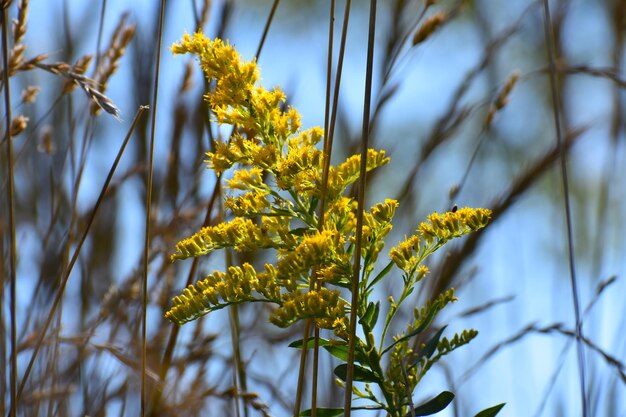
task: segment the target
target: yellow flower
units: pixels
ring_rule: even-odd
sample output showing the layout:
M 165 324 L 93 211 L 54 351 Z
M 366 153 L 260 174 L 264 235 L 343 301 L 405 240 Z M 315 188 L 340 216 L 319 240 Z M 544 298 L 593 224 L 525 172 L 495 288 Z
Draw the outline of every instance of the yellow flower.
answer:
M 267 212 L 271 208 L 271 204 L 267 198 L 269 191 L 261 189 L 245 193 L 236 197 L 230 196 L 226 198 L 224 204 L 225 208 L 231 210 L 234 215 L 241 217 L 253 217 Z
M 263 171 L 259 168 L 254 167 L 250 169 L 243 169 L 235 171 L 232 179 L 226 180 L 226 184 L 227 188 L 233 189 L 246 190 L 250 190 L 256 188 L 267 188 L 263 182 L 263 177 L 262 179 Z
M 282 303 L 281 288 L 276 279 L 276 269 L 271 265 L 265 265 L 265 272 L 257 272 L 249 263 L 244 263 L 241 268 L 235 266 L 228 268 L 228 272 L 215 271 L 204 279 L 199 281 L 194 285 L 188 286 L 181 295 L 173 298 L 173 306 L 166 314 L 166 318 L 178 324 L 182 324 L 230 304 L 240 303 L 247 301 L 260 301 Z
M 314 318 L 317 326 L 321 328 L 333 329 L 336 327 L 342 327 L 343 319 L 346 315 L 346 301 L 341 298 L 338 290 L 330 290 L 323 287 L 318 290 L 303 292 L 299 290 L 290 293 L 285 296 L 281 306 L 272 312 L 270 319 L 272 323 L 280 327 L 287 327 L 299 320 L 310 318 Z
M 349 262 L 345 257 L 343 252 L 344 238 L 336 231 L 324 230 L 304 237 L 299 244 L 277 263 L 277 276 L 288 290 L 294 290 L 299 282 L 308 282 L 310 271 L 315 266 L 322 265 L 328 262 Z
M 421 223 L 419 227 L 419 231 L 423 238 L 430 243 L 436 239 L 442 244 L 453 238 L 459 237 L 484 227 L 489 221 L 491 217 L 491 210 L 480 208 L 477 209 L 465 207 L 460 209 L 442 214 L 434 213 L 428 216 L 428 222 Z
M 353 155 L 343 163 L 336 167 L 332 167 L 329 171 L 329 182 L 328 186 L 329 198 L 331 201 L 342 194 L 346 187 L 358 180 L 360 173 L 360 155 Z M 386 155 L 384 150 L 377 151 L 373 149 L 368 149 L 367 158 L 366 171 L 368 172 L 374 169 L 387 164 L 391 160 Z
M 203 228 L 198 232 L 192 236 L 181 241 L 176 245 L 177 253 L 171 255 L 171 260 L 183 259 L 207 254 L 216 249 L 227 247 L 233 247 L 237 250 L 251 250 L 261 248 L 274 247 L 275 245 L 271 237 L 249 219 L 237 218 L 229 222 Z

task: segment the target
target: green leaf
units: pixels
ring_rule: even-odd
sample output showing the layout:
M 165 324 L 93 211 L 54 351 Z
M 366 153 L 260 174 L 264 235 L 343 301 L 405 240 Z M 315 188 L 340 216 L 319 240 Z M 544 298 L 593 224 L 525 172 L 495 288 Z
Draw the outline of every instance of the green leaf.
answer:
M 319 340 L 319 346 L 322 347 L 333 356 L 345 362 L 348 360 L 348 346 L 344 344 L 346 342 L 341 342 L 338 345 L 336 341 L 333 341 L 321 338 Z M 369 366 L 369 357 L 357 346 L 355 353 L 355 360 L 362 364 Z M 302 349 L 303 342 L 301 338 L 287 345 L 292 348 Z M 311 349 L 314 348 L 314 338 L 309 338 L 307 341 L 307 349 Z
M 380 309 L 380 301 L 375 304 L 372 302 L 370 302 L 364 315 L 358 322 L 363 325 L 370 331 L 375 327 L 378 317 Z
M 295 236 L 303 236 L 307 233 L 314 232 L 316 231 L 316 229 L 308 227 L 303 227 L 301 228 L 296 228 L 289 231 L 289 233 Z
M 336 281 L 331 282 L 333 285 L 351 290 L 352 286 L 352 282 L 344 278 L 341 279 Z
M 430 339 L 420 351 L 415 360 L 411 361 L 410 366 L 420 361 L 422 357 L 430 358 L 436 349 L 440 339 L 443 332 L 447 326 L 444 326 Z
M 447 391 L 443 391 L 435 397 L 423 404 L 419 406 L 415 407 L 415 416 L 425 416 L 434 414 L 446 408 L 454 398 L 456 396 L 451 392 Z M 409 413 L 404 417 L 411 417 L 411 413 Z
M 345 362 L 349 361 L 348 360 L 348 346 L 344 345 L 324 345 L 323 348 L 329 352 L 333 356 Z M 369 366 L 369 360 L 366 354 L 357 347 L 355 351 L 355 360 L 364 365 Z
M 338 345 L 334 346 L 324 346 L 324 350 L 325 349 L 333 356 L 345 362 L 347 362 L 348 358 L 348 347 L 344 345 Z
M 308 214 L 309 216 L 313 216 L 313 214 L 314 214 L 319 202 L 319 200 L 317 197 L 313 197 L 311 200 Z
M 366 291 L 370 289 L 390 272 L 394 264 L 393 261 L 390 261 L 383 270 L 379 272 L 375 278 L 369 283 L 366 289 Z
M 378 383 L 382 381 L 380 377 L 376 373 L 371 370 L 361 366 L 354 364 L 354 368 L 353 379 L 354 381 Z M 341 364 L 334 369 L 334 374 L 343 381 L 345 381 L 347 376 L 347 364 Z
M 316 415 L 320 417 L 334 417 L 339 416 L 344 414 L 344 408 L 321 408 L 317 407 L 316 410 Z M 300 416 L 311 416 L 313 410 L 309 409 L 300 413 Z
M 288 347 L 299 349 L 301 349 L 303 345 L 303 339 L 299 339 L 289 344 Z M 307 339 L 307 349 L 312 349 L 314 346 L 314 337 L 313 339 L 312 337 Z M 319 346 L 325 346 L 330 344 L 331 342 L 330 340 L 322 339 L 324 338 L 319 338 Z
M 501 404 L 482 410 L 482 411 L 475 415 L 475 417 L 491 417 L 496 416 L 503 407 L 504 407 L 505 403 L 501 403 Z

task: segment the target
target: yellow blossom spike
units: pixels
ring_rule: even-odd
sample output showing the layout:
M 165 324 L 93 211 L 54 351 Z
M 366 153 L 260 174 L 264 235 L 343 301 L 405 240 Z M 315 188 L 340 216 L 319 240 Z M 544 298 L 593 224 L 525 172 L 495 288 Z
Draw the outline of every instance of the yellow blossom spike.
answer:
M 428 221 L 420 224 L 418 228 L 418 234 L 408 237 L 390 250 L 389 255 L 393 262 L 408 275 L 412 275 L 420 263 L 427 257 L 452 238 L 457 238 L 486 226 L 491 217 L 491 211 L 483 208 L 474 209 L 466 207 L 442 214 L 434 213 L 428 216 Z
M 491 217 L 491 210 L 480 208 L 476 209 L 465 207 L 442 214 L 434 213 L 428 216 L 428 223 L 425 222 L 419 225 L 419 231 L 423 238 L 430 243 L 436 239 L 440 245 L 453 238 L 459 237 L 486 226 Z
M 360 168 L 360 155 L 353 155 L 343 163 L 336 167 L 331 167 L 329 174 L 329 182 L 328 186 L 329 200 L 332 200 L 343 193 L 347 186 L 353 183 L 359 178 Z M 373 149 L 368 149 L 367 158 L 367 166 L 366 171 L 368 172 L 379 167 L 387 164 L 390 160 L 386 155 L 384 150 L 377 151 Z
M 293 292 L 285 296 L 282 306 L 273 311 L 270 317 L 270 321 L 274 324 L 280 327 L 287 327 L 299 320 L 310 318 L 316 319 L 316 323 L 320 328 L 333 329 L 342 327 L 343 319 L 346 315 L 346 301 L 341 298 L 339 291 L 327 289 L 323 287 L 318 290 L 303 292 L 299 290 Z
M 226 198 L 224 205 L 226 209 L 231 210 L 236 216 L 245 217 L 255 217 L 264 213 L 271 207 L 271 205 L 267 198 L 269 191 L 265 190 L 256 190 L 236 197 L 231 196 Z
M 233 178 L 229 180 L 226 180 L 226 184 L 227 188 L 234 189 L 244 190 L 249 190 L 257 188 L 262 188 L 267 189 L 267 186 L 263 182 L 263 173 L 262 169 L 255 167 L 250 169 L 246 169 L 236 170 L 233 175 Z
M 261 248 L 274 247 L 275 245 L 272 239 L 258 226 L 248 219 L 236 218 L 230 222 L 202 228 L 199 232 L 188 238 L 181 240 L 176 246 L 177 252 L 171 256 L 171 261 L 204 255 L 216 249 L 227 247 L 233 247 L 237 250 L 251 250 Z
M 271 265 L 265 265 L 265 272 L 257 272 L 250 264 L 246 263 L 241 267 L 230 267 L 226 273 L 217 271 L 183 290 L 182 294 L 172 299 L 173 306 L 166 314 L 166 318 L 178 324 L 182 324 L 229 305 L 249 301 L 261 301 L 282 304 L 281 288 L 277 281 L 275 268 Z
M 395 211 L 399 204 L 398 201 L 391 199 L 385 199 L 383 203 L 379 203 L 374 206 L 369 210 L 375 220 L 380 223 L 390 222 L 394 215 Z
M 277 274 L 278 278 L 288 290 L 294 290 L 299 282 L 307 281 L 312 267 L 324 264 L 328 262 L 337 263 L 350 263 L 343 250 L 345 240 L 338 231 L 323 230 L 321 233 L 317 231 L 313 234 L 303 238 L 299 245 L 292 250 L 282 259 L 277 264 Z

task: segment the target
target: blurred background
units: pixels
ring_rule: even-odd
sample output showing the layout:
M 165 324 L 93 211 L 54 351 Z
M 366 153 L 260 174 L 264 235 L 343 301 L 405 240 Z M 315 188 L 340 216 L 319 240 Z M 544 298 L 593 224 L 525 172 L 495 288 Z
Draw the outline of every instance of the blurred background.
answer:
M 456 287 L 459 301 L 442 313 L 434 327 L 449 324 L 447 334 L 473 327 L 481 333 L 470 345 L 453 353 L 429 373 L 414 394 L 418 403 L 448 388 L 458 396 L 442 416 L 467 416 L 504 401 L 502 416 L 581 416 L 581 405 L 563 190 L 556 143 L 541 1 L 441 1 L 425 10 L 422 0 L 387 0 L 378 3 L 371 147 L 386 149 L 393 162 L 370 176 L 366 198 L 371 203 L 394 197 L 400 202 L 388 248 L 411 233 L 430 212 L 465 206 L 492 208 L 494 221 L 484 230 L 442 250 L 429 264 L 432 273 L 416 294 L 409 309 L 449 287 Z M 146 170 L 152 112 L 156 112 L 155 165 L 149 264 L 148 345 L 149 384 L 153 404 L 158 380 L 164 379 L 155 415 L 200 416 L 234 415 L 232 354 L 228 312 L 220 311 L 183 326 L 173 339 L 173 325 L 163 318 L 173 295 L 226 262 L 221 251 L 204 257 L 192 271 L 191 260 L 170 264 L 169 257 L 178 241 L 199 229 L 207 216 L 211 225 L 220 221 L 220 207 L 215 175 L 202 162 L 212 139 L 223 139 L 229 132 L 207 122 L 203 76 L 192 59 L 170 54 L 169 45 L 200 27 L 208 36 L 228 39 L 247 60 L 254 57 L 274 2 L 269 0 L 181 0 L 166 2 L 157 108 L 142 115 L 74 267 L 23 392 L 19 416 L 130 416 L 139 414 L 141 285 L 145 223 Z M 27 8 L 23 61 L 46 54 L 41 63 L 74 65 L 88 54 L 94 57 L 84 73 L 106 87 L 102 91 L 121 111 L 120 121 L 95 109 L 80 87 L 71 93 L 63 75 L 24 65 L 11 72 L 12 116 L 23 115 L 29 119 L 14 140 L 17 273 L 18 368 L 23 375 L 66 270 L 117 153 L 140 105 L 152 104 L 160 1 L 150 0 L 120 1 L 30 0 Z M 551 2 L 570 191 L 575 265 L 583 323 L 587 399 L 593 416 L 626 416 L 625 206 L 625 65 L 626 2 L 619 0 Z M 291 0 L 279 2 L 258 61 L 264 87 L 280 85 L 303 116 L 303 128 L 324 125 L 329 1 Z M 246 364 L 250 415 L 288 416 L 294 404 L 298 351 L 285 346 L 302 335 L 300 325 L 284 331 L 270 326 L 266 306 L 240 307 L 241 361 Z M 361 131 L 369 1 L 355 0 L 352 5 L 335 135 L 334 163 L 358 151 Z M 2 337 L 2 415 L 9 407 L 9 252 L 6 139 L 2 140 L 1 222 L 3 262 Z M 341 406 L 344 392 L 332 380 L 333 361 L 322 353 L 319 406 Z M 448 13 L 448 20 L 425 41 L 413 46 L 410 39 L 425 19 L 437 12 Z M 520 78 L 490 124 L 483 121 L 515 70 Z M 235 260 L 262 264 L 271 254 L 235 254 Z M 345 2 L 338 0 L 334 27 L 339 40 Z M 382 300 L 399 289 L 391 276 L 380 293 Z M 9 17 L 20 20 L 17 0 L 9 7 Z M 32 101 L 24 91 L 30 86 L 40 89 Z M 171 364 L 164 360 L 168 345 L 172 348 Z

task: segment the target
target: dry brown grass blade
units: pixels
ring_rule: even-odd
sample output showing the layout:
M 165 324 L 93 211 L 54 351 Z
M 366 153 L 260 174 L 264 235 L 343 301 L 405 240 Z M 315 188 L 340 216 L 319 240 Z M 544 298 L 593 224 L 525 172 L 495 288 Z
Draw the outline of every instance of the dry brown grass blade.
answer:
M 484 303 L 480 305 L 466 310 L 460 313 L 458 317 L 469 317 L 478 314 L 482 313 L 494 307 L 502 304 L 507 303 L 515 299 L 515 296 L 511 295 L 506 296 L 498 298 Z
M 122 363 L 132 369 L 137 374 L 144 373 L 148 377 L 149 377 L 154 384 L 159 384 L 160 380 L 158 374 L 148 367 L 144 368 L 139 360 L 135 356 L 124 353 L 123 348 L 108 344 L 93 344 L 93 348 L 104 350 L 110 353 Z
M 577 338 L 576 331 L 569 329 L 562 323 L 556 323 L 545 326 L 539 326 L 533 323 L 528 325 L 509 338 L 497 344 L 488 351 L 461 377 L 461 381 L 469 379 L 483 364 L 494 356 L 503 349 L 521 340 L 530 334 L 559 334 L 573 340 Z M 626 365 L 618 358 L 607 352 L 602 348 L 591 340 L 583 336 L 582 340 L 586 347 L 600 356 L 618 375 L 624 384 L 626 384 Z
M 487 43 L 480 60 L 475 67 L 468 71 L 453 93 L 449 106 L 438 119 L 432 131 L 419 149 L 416 161 L 408 174 L 395 199 L 399 201 L 406 201 L 411 193 L 421 168 L 424 163 L 433 153 L 436 149 L 450 139 L 457 130 L 470 116 L 475 106 L 471 105 L 462 105 L 462 99 L 478 76 L 486 69 L 500 50 L 521 28 L 524 17 L 540 3 L 535 1 L 524 11 L 518 19 L 500 32 Z
M 104 183 L 99 196 L 83 232 L 70 261 L 66 269 L 63 273 L 63 277 L 49 312 L 46 317 L 46 321 L 39 331 L 39 335 L 35 347 L 21 381 L 17 394 L 18 401 L 23 392 L 38 353 L 59 305 L 64 293 L 65 288 L 89 231 L 110 183 L 128 142 L 140 117 L 147 108 L 145 106 L 139 108 L 127 135 L 124 140 L 119 150 L 115 160 Z
M 549 66 L 549 75 L 553 121 L 555 132 L 555 138 L 560 154 L 560 167 L 563 204 L 566 225 L 567 257 L 575 323 L 577 360 L 579 379 L 580 397 L 582 405 L 582 416 L 587 417 L 589 413 L 587 396 L 586 365 L 580 307 L 580 295 L 575 258 L 573 219 L 572 214 L 572 204 L 570 192 L 571 186 L 567 168 L 568 154 L 563 144 L 563 126 L 566 126 L 561 91 L 563 87 L 557 80 L 557 67 L 556 63 L 559 55 L 557 41 L 557 25 L 553 24 L 548 0 L 543 0 L 544 10 L 544 38 Z M 563 27 L 559 23 L 558 27 Z
M 117 26 L 114 30 L 109 46 L 99 59 L 94 78 L 100 92 L 106 91 L 110 78 L 118 69 L 120 61 L 124 54 L 128 45 L 133 38 L 135 33 L 135 25 L 126 25 L 127 15 L 123 14 L 120 19 Z M 94 106 L 91 107 L 92 114 L 97 114 L 98 110 L 104 108 L 96 101 Z
M 10 65 L 8 51 L 8 13 L 6 8 L 0 12 L 2 28 L 2 52 L 4 68 L 3 75 L 4 87 L 6 132 L 8 175 L 8 192 L 7 199 L 9 215 L 9 237 L 10 241 L 9 254 L 9 269 L 10 291 L 9 295 L 10 333 L 10 344 L 11 348 L 10 359 L 10 375 L 9 379 L 10 391 L 10 416 L 14 417 L 17 413 L 17 405 L 19 400 L 17 390 L 18 367 L 17 358 L 17 274 L 17 253 L 14 187 L 14 166 L 13 143 L 11 136 L 11 102 L 9 78 L 9 71 Z M 4 280 L 1 285 L 0 299 L 4 300 Z M 0 305 L 4 308 L 3 301 Z
M 145 231 L 143 253 L 142 300 L 141 351 L 141 381 L 140 414 L 143 417 L 146 415 L 148 403 L 147 396 L 146 376 L 147 364 L 147 332 L 148 276 L 150 249 L 151 238 L 152 206 L 153 179 L 157 112 L 162 41 L 163 33 L 165 9 L 165 0 L 160 0 L 159 17 L 157 24 L 156 57 L 155 73 L 154 78 L 152 104 L 153 108 L 151 121 L 149 149 L 147 157 L 147 166 L 148 164 L 146 183 L 145 216 Z
M 87 95 L 97 106 L 117 119 L 120 120 L 120 110 L 109 98 L 95 88 L 96 82 L 93 80 L 81 74 L 73 72 L 71 66 L 65 63 L 61 63 L 49 64 L 41 62 L 37 62 L 32 65 L 54 74 L 59 75 L 75 83 L 83 89 Z
M 352 404 L 355 354 L 356 346 L 357 312 L 360 298 L 359 289 L 361 270 L 361 253 L 363 234 L 363 221 L 365 209 L 365 201 L 367 158 L 369 144 L 373 70 L 374 47 L 375 43 L 377 0 L 371 0 L 370 3 L 366 73 L 364 92 L 364 103 L 362 119 L 362 132 L 360 166 L 358 185 L 358 205 L 356 217 L 356 224 L 353 274 L 352 278 L 349 338 L 347 368 L 345 386 L 344 415 L 347 417 L 351 416 Z

